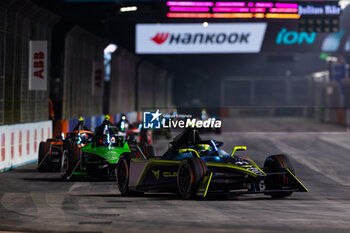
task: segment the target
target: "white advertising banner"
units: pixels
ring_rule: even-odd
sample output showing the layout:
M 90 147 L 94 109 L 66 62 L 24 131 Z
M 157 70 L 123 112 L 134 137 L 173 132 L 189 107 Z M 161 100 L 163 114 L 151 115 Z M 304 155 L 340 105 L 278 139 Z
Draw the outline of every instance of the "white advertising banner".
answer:
M 47 56 L 48 56 L 47 49 L 47 41 L 30 41 L 29 44 L 29 90 L 47 90 L 47 78 L 48 80 L 47 73 L 48 66 L 47 61 L 48 61 Z
M 28 123 L 24 124 L 6 125 L 0 126 L 0 172 L 1 172 L 32 162 L 36 161 L 38 157 L 38 151 L 40 142 L 52 137 L 51 133 L 52 131 L 52 121 L 42 121 L 44 122 Z
M 267 23 L 211 23 L 204 25 L 200 23 L 194 24 L 136 24 L 136 39 L 135 50 L 137 54 L 185 54 L 208 53 L 259 53 L 261 49 L 265 33 L 267 27 Z
M 93 62 L 93 67 L 92 86 L 92 95 L 95 96 L 101 96 L 103 92 L 104 76 L 104 66 L 102 62 Z

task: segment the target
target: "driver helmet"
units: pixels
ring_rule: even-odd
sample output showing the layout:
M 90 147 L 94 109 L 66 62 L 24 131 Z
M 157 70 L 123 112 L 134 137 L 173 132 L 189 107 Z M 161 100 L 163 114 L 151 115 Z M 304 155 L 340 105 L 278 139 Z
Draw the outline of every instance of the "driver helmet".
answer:
M 211 150 L 211 146 L 207 144 L 199 144 L 195 146 L 195 149 L 201 154 L 206 153 L 204 152 L 209 151 Z
M 82 141 L 86 141 L 88 138 L 88 134 L 86 133 L 81 133 L 80 136 L 82 140 Z

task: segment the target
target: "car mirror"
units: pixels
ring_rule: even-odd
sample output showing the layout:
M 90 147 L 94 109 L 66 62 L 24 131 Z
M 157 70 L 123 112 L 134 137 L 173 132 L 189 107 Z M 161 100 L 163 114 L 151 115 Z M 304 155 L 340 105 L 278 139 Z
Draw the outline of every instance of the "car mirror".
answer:
M 179 153 L 182 154 L 180 153 L 185 153 L 189 151 L 194 153 L 195 156 L 199 158 L 200 158 L 200 156 L 196 150 L 192 149 L 188 149 L 190 148 L 186 149 L 179 149 Z
M 236 151 L 246 151 L 247 149 L 247 147 L 245 146 L 238 146 L 234 147 L 234 148 L 231 155 L 233 157 Z

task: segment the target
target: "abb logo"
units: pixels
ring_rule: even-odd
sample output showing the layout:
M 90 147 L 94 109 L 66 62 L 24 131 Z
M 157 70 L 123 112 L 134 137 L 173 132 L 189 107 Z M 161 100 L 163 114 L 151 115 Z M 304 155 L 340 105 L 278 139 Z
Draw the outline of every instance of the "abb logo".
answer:
M 151 40 L 160 45 L 161 44 L 163 44 L 169 37 L 170 33 L 158 33 L 152 38 L 151 39 Z
M 103 73 L 102 69 L 96 69 L 95 72 L 95 79 L 94 83 L 95 87 L 102 88 L 103 74 Z
M 34 76 L 41 79 L 45 79 L 44 78 L 43 74 L 45 65 L 44 62 L 45 56 L 44 52 L 37 52 L 33 54 L 33 64 L 34 70 L 33 68 Z

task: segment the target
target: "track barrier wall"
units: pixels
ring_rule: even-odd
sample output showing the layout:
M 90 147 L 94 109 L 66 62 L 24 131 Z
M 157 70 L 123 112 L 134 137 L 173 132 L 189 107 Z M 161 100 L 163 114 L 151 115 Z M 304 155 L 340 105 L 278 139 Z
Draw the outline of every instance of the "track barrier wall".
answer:
M 40 142 L 52 137 L 52 121 L 41 121 L 41 122 L 21 124 L 7 125 L 0 126 L 0 172 L 13 169 L 13 168 L 33 162 L 37 161 L 37 158 L 39 147 Z
M 48 42 L 48 64 L 50 64 L 51 42 L 51 31 L 53 27 L 58 21 L 61 18 L 53 13 L 39 7 L 29 0 L 7 0 L 5 1 L 0 1 L 0 97 L 0 124 L 13 124 L 42 121 L 47 119 L 49 90 L 29 90 L 28 86 L 29 48 L 29 44 L 30 40 L 43 40 Z M 50 66 L 47 66 L 47 83 L 49 83 Z

